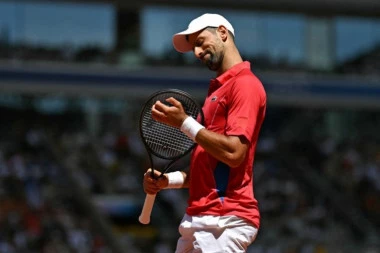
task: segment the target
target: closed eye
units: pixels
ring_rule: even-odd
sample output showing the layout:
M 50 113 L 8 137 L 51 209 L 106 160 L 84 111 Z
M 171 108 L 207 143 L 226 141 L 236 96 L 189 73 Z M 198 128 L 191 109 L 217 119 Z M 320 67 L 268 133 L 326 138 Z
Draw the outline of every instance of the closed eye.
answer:
M 204 41 L 203 39 L 199 39 L 195 42 L 194 46 L 197 47 L 201 47 Z

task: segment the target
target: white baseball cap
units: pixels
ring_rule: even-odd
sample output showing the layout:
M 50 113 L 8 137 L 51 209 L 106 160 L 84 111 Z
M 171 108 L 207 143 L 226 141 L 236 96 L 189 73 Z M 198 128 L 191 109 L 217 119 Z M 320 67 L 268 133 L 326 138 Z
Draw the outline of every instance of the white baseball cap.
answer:
M 225 26 L 235 37 L 233 26 L 222 16 L 218 14 L 214 14 L 206 13 L 192 20 L 189 24 L 187 29 L 181 32 L 174 34 L 173 39 L 173 45 L 175 49 L 179 52 L 184 53 L 192 50 L 193 46 L 187 41 L 186 36 L 197 32 L 207 27 L 218 27 L 221 25 Z

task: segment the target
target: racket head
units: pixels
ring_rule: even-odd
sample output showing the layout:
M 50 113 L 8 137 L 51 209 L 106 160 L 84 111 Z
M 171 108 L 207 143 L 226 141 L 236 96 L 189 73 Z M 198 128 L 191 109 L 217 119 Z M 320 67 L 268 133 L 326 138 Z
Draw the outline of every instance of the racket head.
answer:
M 168 105 L 166 99 L 172 97 L 179 101 L 182 105 L 186 114 L 203 122 L 203 114 L 201 106 L 198 103 L 190 94 L 184 91 L 176 89 L 165 89 L 157 92 L 151 95 L 145 103 L 141 112 L 139 126 L 140 136 L 148 152 L 157 157 L 168 160 L 174 160 L 183 156 L 190 152 L 196 144 L 179 129 L 156 121 L 152 118 L 151 111 L 152 106 L 158 101 Z

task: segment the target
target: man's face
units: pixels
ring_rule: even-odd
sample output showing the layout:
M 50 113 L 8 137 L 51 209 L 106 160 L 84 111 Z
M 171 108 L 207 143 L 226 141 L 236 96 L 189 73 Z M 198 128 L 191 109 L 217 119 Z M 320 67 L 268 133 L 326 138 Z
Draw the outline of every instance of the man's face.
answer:
M 221 67 L 224 56 L 224 45 L 221 39 L 219 38 L 218 33 L 215 28 L 207 28 L 199 32 L 189 35 L 189 41 L 193 46 L 193 51 L 195 56 L 199 59 L 206 65 L 207 65 L 210 70 L 217 71 Z

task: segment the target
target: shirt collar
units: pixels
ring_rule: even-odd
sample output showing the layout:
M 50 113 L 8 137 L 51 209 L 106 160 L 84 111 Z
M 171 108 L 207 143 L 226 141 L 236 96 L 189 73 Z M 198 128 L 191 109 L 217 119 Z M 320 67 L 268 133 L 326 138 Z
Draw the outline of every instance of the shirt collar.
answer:
M 224 84 L 228 82 L 230 79 L 235 77 L 238 73 L 244 69 L 250 69 L 250 62 L 246 61 L 244 61 L 235 65 L 231 68 L 225 72 L 221 75 L 214 79 L 211 79 L 210 83 L 209 90 L 208 94 L 210 94 L 216 90 Z

